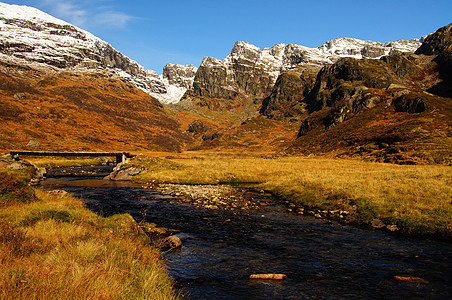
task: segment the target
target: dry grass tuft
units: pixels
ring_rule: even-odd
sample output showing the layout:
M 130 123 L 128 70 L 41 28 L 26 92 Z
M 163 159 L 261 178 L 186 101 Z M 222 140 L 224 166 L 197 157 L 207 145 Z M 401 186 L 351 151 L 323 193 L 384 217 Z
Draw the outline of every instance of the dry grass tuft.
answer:
M 102 218 L 87 210 L 81 202 L 70 195 L 56 195 L 37 190 L 36 194 L 37 200 L 28 203 L 8 201 L 11 205 L 0 207 L 0 299 L 177 299 L 170 280 L 162 266 L 160 252 L 148 245 L 148 238 L 129 215 L 117 215 L 107 218 Z

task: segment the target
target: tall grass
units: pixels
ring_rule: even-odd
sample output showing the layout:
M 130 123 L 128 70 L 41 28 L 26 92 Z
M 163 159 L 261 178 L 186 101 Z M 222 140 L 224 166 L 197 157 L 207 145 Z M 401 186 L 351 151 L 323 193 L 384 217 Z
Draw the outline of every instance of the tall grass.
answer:
M 163 267 L 160 252 L 149 246 L 148 238 L 129 215 L 117 215 L 106 218 L 100 217 L 86 209 L 82 202 L 69 195 L 59 195 L 35 190 L 36 199 L 27 203 L 10 201 L 0 207 L 0 299 L 177 299 L 171 281 Z
M 452 238 L 452 170 L 449 166 L 439 165 L 400 165 L 366 162 L 359 160 L 350 160 L 322 158 L 290 157 L 275 159 L 268 159 L 256 157 L 225 157 L 197 154 L 196 158 L 187 157 L 183 158 L 177 157 L 169 159 L 149 158 L 161 162 L 148 168 L 148 172 L 139 176 L 136 180 L 147 181 L 198 184 L 237 183 L 255 183 L 259 189 L 265 189 L 284 199 L 312 209 L 337 209 L 348 210 L 354 213 L 348 221 L 360 224 L 369 224 L 375 217 L 398 225 L 406 233 L 427 235 L 436 234 L 442 237 Z M 166 166 L 172 164 L 171 168 Z

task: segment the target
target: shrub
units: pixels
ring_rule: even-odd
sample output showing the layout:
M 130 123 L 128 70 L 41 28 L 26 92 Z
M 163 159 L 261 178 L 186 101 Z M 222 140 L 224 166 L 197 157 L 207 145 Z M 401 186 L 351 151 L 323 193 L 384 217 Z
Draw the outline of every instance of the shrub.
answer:
M 14 174 L 17 172 L 12 172 L 5 170 L 0 170 L 0 204 L 21 203 L 28 203 L 37 199 L 35 196 L 34 191 L 28 184 L 28 176 L 20 174 Z

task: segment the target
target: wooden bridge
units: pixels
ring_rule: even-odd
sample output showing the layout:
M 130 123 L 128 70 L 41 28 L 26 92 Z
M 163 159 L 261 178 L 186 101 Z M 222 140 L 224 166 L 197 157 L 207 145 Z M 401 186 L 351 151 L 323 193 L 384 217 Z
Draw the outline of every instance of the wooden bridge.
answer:
M 16 151 L 12 150 L 14 151 L 10 151 L 10 155 L 15 159 L 19 159 L 19 156 L 44 156 L 75 157 L 95 157 L 112 156 L 116 157 L 116 163 L 125 162 L 126 158 L 130 158 L 134 156 L 127 152 L 65 152 L 43 151 Z

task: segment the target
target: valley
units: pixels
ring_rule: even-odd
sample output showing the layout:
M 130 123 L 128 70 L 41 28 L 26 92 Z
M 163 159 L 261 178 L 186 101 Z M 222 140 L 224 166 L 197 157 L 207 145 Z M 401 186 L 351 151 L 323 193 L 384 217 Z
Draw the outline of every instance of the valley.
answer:
M 184 265 L 196 257 L 189 251 L 204 253 L 204 259 L 227 261 L 235 251 L 250 251 L 243 255 L 250 261 L 259 252 L 256 246 L 241 248 L 246 241 L 223 231 L 242 232 L 251 240 L 265 244 L 266 253 L 278 260 L 269 271 L 261 264 L 253 271 L 284 272 L 280 267 L 298 262 L 286 258 L 299 255 L 298 247 L 320 251 L 321 259 L 312 258 L 299 267 L 317 269 L 312 277 L 288 267 L 287 291 L 272 284 L 263 295 L 270 298 L 274 292 L 295 298 L 300 285 L 310 288 L 305 297 L 329 296 L 329 284 L 342 295 L 369 298 L 359 285 L 352 284 L 343 289 L 336 283 L 336 275 L 347 281 L 335 268 L 346 271 L 357 281 L 368 275 L 367 286 L 377 277 L 389 290 L 380 297 L 396 297 L 399 287 L 407 297 L 450 296 L 450 279 L 440 270 L 441 262 L 451 265 L 449 251 L 452 233 L 452 23 L 420 38 L 383 43 L 340 37 L 313 48 L 292 44 L 279 44 L 263 49 L 244 41 L 237 41 L 224 59 L 205 57 L 199 66 L 167 64 L 160 75 L 143 67 L 92 34 L 34 8 L 0 3 L 0 191 L 0 236 L 3 272 L 0 276 L 0 288 L 14 297 L 36 297 L 44 290 L 48 298 L 62 297 L 65 291 L 74 297 L 120 299 L 127 298 L 180 299 L 185 288 L 201 299 L 206 295 L 219 295 L 225 299 L 251 296 L 259 290 L 247 276 L 253 266 L 238 263 L 224 267 L 228 278 L 214 272 L 214 266 Z M 18 163 L 8 154 L 10 150 L 128 152 L 135 156 L 118 165 L 106 180 L 87 169 L 97 165 L 114 163 L 106 159 L 65 159 L 32 157 Z M 160 255 L 167 250 L 158 247 L 154 239 L 164 229 L 145 231 L 158 225 L 176 229 L 189 246 L 165 255 L 172 265 L 169 279 Z M 320 244 L 322 234 L 335 241 L 335 249 L 345 242 L 354 253 L 353 259 L 342 251 L 334 252 L 346 262 L 333 261 L 334 268 L 314 266 L 330 260 L 331 243 Z M 74 179 L 64 169 L 55 176 L 62 186 L 30 187 L 43 179 L 42 167 L 53 172 L 62 167 L 80 167 Z M 383 257 L 368 257 L 362 261 L 363 268 L 372 267 L 368 273 L 354 267 L 363 251 L 358 249 L 361 239 L 366 239 L 366 249 L 378 251 Z M 391 248 L 409 263 L 398 266 L 390 254 Z M 232 295 L 223 286 L 245 284 L 252 292 L 237 288 Z M 412 286 L 402 288 L 398 278 L 418 278 Z M 217 257 L 210 256 L 211 246 L 230 249 Z M 198 226 L 211 230 L 215 243 L 204 245 L 208 238 Z M 238 278 L 230 275 L 233 267 L 243 267 Z M 122 192 L 127 189 L 123 198 L 104 196 Z M 115 176 L 122 172 L 127 181 L 115 180 Z M 280 250 L 278 241 L 285 245 L 281 255 L 272 255 Z M 159 208 L 146 218 L 146 211 L 152 207 Z M 296 230 L 296 242 L 286 238 Z M 116 280 L 113 275 L 116 270 L 124 276 Z M 96 277 L 105 278 L 106 285 L 96 281 Z M 34 275 L 30 266 L 34 264 L 39 271 Z M 79 283 L 68 287 L 62 281 Z M 305 242 L 303 233 L 314 238 Z M 66 189 L 81 199 L 65 194 Z M 427 272 L 431 261 L 435 271 Z M 131 279 L 126 274 L 142 274 Z M 67 270 L 56 266 L 68 264 Z M 256 224 L 257 231 L 247 230 Z M 148 253 L 144 256 L 131 249 Z M 136 256 L 140 266 L 133 265 Z M 70 255 L 76 260 L 71 266 Z

